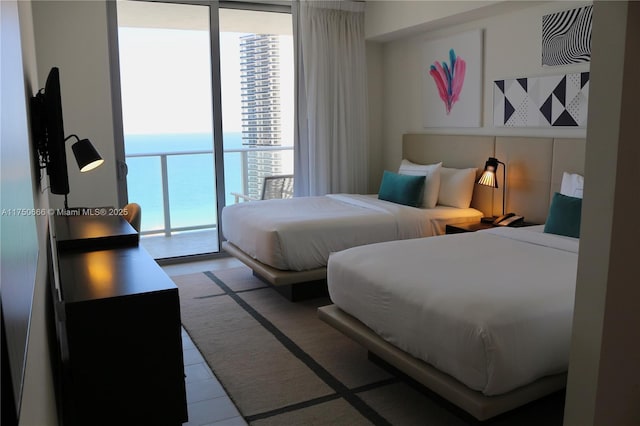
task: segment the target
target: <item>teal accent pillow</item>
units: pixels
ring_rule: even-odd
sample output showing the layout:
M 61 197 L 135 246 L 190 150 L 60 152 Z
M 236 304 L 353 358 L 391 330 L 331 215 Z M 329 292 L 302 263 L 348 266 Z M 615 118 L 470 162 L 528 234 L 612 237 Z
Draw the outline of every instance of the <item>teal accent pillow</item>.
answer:
M 422 202 L 423 192 L 425 181 L 425 176 L 415 176 L 399 174 L 388 171 L 384 171 L 383 176 L 378 195 L 379 199 L 414 207 L 420 206 Z
M 555 193 L 553 197 L 543 232 L 577 238 L 579 237 L 581 218 L 582 199 Z

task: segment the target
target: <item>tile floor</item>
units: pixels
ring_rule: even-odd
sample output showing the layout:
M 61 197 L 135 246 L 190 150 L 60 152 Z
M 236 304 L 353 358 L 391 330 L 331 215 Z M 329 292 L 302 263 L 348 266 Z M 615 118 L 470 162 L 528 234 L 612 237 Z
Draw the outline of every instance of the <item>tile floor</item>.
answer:
M 237 409 L 219 382 L 190 338 L 187 332 L 183 328 L 182 335 L 185 372 L 186 377 L 185 381 L 187 397 L 189 421 L 183 425 L 187 426 L 234 426 L 247 425 Z M 239 266 L 240 262 L 232 258 L 223 258 L 214 260 L 201 261 L 162 266 L 166 273 L 171 276 L 193 273 Z
M 169 237 L 162 235 L 145 235 L 141 237 L 141 244 L 149 253 L 155 259 L 160 259 L 192 255 L 202 253 L 213 253 L 218 251 L 218 237 L 217 230 L 213 229 L 174 233 Z

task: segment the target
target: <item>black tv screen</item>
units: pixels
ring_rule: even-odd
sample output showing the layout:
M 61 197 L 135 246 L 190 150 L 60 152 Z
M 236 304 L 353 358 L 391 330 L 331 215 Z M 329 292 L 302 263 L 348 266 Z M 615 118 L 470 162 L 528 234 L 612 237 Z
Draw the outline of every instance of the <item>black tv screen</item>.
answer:
M 51 193 L 65 195 L 69 193 L 69 186 L 65 146 L 64 126 L 63 121 L 59 69 L 55 67 L 49 71 L 44 90 L 39 92 L 32 100 L 32 119 L 33 135 L 36 140 L 42 164 L 46 164 Z
M 50 188 L 51 192 L 55 194 L 69 194 L 69 187 L 65 147 L 65 142 L 61 100 L 59 69 L 55 67 L 50 70 L 45 87 L 45 101 L 44 99 L 47 133 L 49 163 L 47 167 L 47 172 L 49 176 Z

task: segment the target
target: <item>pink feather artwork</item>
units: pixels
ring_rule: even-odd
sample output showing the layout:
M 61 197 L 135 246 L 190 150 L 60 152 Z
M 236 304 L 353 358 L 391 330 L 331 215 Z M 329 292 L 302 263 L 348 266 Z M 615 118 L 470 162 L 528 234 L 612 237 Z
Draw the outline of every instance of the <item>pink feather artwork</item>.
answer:
M 463 86 L 466 68 L 466 62 L 461 58 L 456 56 L 454 49 L 450 49 L 449 53 L 450 61 L 450 66 L 445 62 L 440 63 L 436 61 L 433 65 L 430 66 L 429 73 L 434 80 L 440 97 L 445 105 L 447 115 L 449 115 L 453 106 L 459 99 Z

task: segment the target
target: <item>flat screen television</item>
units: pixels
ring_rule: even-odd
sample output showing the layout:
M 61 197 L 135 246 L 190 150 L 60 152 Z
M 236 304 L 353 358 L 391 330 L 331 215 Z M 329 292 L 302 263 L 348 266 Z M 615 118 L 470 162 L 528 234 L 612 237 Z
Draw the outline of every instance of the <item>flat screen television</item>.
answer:
M 38 150 L 40 166 L 42 168 L 46 167 L 49 178 L 50 192 L 54 194 L 68 195 L 69 191 L 69 186 L 65 146 L 64 126 L 63 121 L 59 69 L 54 66 L 49 72 L 44 89 L 40 90 L 31 100 L 33 136 Z

